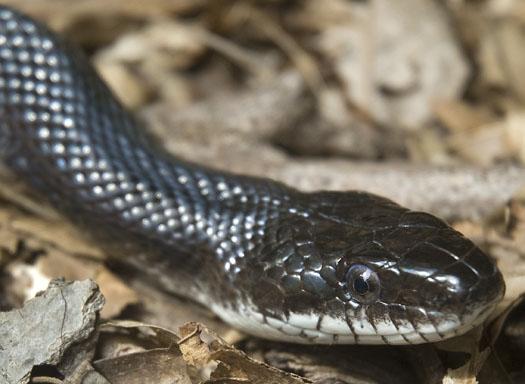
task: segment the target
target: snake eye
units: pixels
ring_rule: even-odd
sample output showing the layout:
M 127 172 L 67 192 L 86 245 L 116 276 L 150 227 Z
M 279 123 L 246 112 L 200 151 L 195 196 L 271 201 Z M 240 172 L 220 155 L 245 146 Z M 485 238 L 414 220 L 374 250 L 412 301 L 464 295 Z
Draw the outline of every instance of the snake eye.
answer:
M 354 264 L 349 269 L 346 276 L 347 285 L 354 300 L 364 304 L 368 304 L 376 300 L 379 294 L 380 288 L 380 283 L 379 278 L 375 272 L 368 266 L 361 264 Z

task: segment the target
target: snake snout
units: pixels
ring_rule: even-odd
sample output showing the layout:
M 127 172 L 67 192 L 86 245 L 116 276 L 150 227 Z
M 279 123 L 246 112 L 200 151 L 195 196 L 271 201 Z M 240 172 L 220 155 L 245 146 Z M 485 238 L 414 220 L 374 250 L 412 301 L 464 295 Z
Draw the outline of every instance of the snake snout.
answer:
M 424 317 L 428 318 L 433 326 L 423 333 L 432 333 L 434 327 L 438 332 L 440 339 L 460 334 L 484 321 L 504 294 L 505 286 L 502 275 L 492 260 L 482 251 L 470 241 L 452 229 L 448 228 L 438 232 L 435 237 L 429 237 L 410 250 L 399 264 L 400 275 L 402 282 L 403 288 L 398 291 L 397 301 L 411 308 L 418 308 Z
M 442 251 L 447 252 L 454 261 L 427 279 L 434 282 L 434 286 L 429 294 L 436 308 L 443 312 L 449 312 L 454 313 L 461 317 L 468 317 L 475 313 L 482 312 L 488 307 L 492 307 L 503 297 L 505 286 L 502 275 L 492 260 L 477 247 L 472 244 L 470 249 L 463 254 L 455 254 L 443 248 Z M 465 239 L 466 244 L 471 242 Z
M 505 285 L 503 277 L 501 273 L 492 260 L 478 248 L 476 246 L 464 259 L 464 264 L 476 274 L 477 279 L 471 279 L 469 286 L 467 281 L 464 284 L 465 295 L 463 304 L 466 311 L 475 312 L 479 311 L 488 307 L 493 308 L 501 299 L 505 292 Z

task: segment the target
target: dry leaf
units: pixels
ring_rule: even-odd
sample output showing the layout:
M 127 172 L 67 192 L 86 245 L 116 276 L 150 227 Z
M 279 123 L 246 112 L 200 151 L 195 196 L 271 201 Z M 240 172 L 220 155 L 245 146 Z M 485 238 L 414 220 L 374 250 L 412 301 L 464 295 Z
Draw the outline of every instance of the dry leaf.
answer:
M 172 332 L 163 328 L 132 321 L 113 321 L 104 324 L 101 329 L 101 337 L 105 354 L 103 358 L 94 362 L 94 367 L 107 379 L 112 383 L 170 383 L 191 384 L 192 382 L 186 370 L 186 363 L 177 347 L 178 336 Z M 121 339 L 110 336 L 117 334 L 126 334 L 128 339 Z M 147 341 L 148 349 L 140 347 Z M 132 347 L 133 340 L 137 341 L 137 347 Z M 108 355 L 111 350 L 112 355 Z
M 208 329 L 196 323 L 190 323 L 180 328 L 181 339 L 178 343 L 185 360 L 191 365 L 202 366 L 212 360 L 217 362 L 219 366 L 211 373 L 210 380 L 205 383 L 223 382 L 227 383 L 248 382 L 254 384 L 302 384 L 310 382 L 296 375 L 284 372 L 249 357 L 244 353 L 228 345 Z

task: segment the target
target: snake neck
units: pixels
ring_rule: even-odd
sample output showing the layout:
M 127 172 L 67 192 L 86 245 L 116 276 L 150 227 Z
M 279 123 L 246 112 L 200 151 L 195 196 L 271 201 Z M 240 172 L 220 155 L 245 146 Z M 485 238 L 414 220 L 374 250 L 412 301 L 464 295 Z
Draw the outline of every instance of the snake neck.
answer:
M 276 217 L 283 209 L 289 209 L 291 191 L 278 183 L 212 171 L 170 156 L 146 135 L 137 122 L 117 100 L 88 64 L 87 57 L 51 33 L 43 26 L 9 10 L 1 10 L 5 20 L 5 38 L 17 46 L 0 46 L 2 58 L 0 104 L 0 153 L 8 167 L 23 177 L 75 222 L 89 230 L 90 234 L 111 250 L 114 256 L 125 258 L 145 244 L 156 243 L 160 249 L 168 249 L 174 259 L 182 258 L 173 254 L 203 254 L 202 259 L 213 253 L 227 272 L 236 270 L 236 260 L 252 249 L 263 234 L 266 221 Z M 32 65 L 18 65 L 28 55 Z M 20 31 L 28 31 L 32 37 L 27 37 Z

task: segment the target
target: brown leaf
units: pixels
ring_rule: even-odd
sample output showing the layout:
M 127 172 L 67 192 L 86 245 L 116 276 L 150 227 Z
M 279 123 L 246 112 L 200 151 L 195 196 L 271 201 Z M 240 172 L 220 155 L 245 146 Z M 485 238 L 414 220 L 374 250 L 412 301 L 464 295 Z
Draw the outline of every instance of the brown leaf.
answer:
M 171 384 L 175 383 L 180 384 L 192 384 L 191 380 L 186 371 L 186 366 L 182 356 L 172 350 L 164 349 L 153 349 L 151 350 L 129 354 L 122 356 L 96 361 L 93 366 L 108 380 L 114 384 L 139 384 L 146 383 Z
M 211 361 L 216 361 L 218 364 L 215 370 L 212 371 L 210 378 L 206 383 L 232 383 L 247 382 L 255 384 L 289 384 L 300 384 L 309 383 L 309 381 L 293 374 L 290 374 L 248 357 L 245 353 L 230 346 L 219 338 L 210 330 L 197 323 L 189 323 L 180 328 L 181 338 L 179 342 L 179 346 L 185 360 L 190 364 L 198 367 L 203 366 Z

